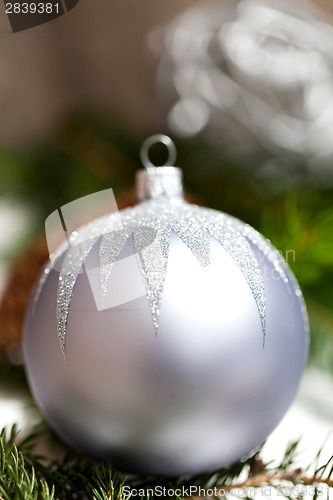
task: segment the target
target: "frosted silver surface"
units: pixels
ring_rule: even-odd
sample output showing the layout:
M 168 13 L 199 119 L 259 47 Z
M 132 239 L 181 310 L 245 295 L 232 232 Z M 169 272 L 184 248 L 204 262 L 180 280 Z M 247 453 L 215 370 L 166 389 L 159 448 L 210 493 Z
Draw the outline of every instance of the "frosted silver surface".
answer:
M 174 475 L 193 474 L 218 468 L 237 460 L 263 442 L 283 416 L 294 398 L 305 363 L 307 346 L 307 320 L 299 301 L 299 290 L 291 280 L 275 279 L 274 265 L 259 249 L 258 265 L 264 278 L 266 301 L 266 340 L 264 350 L 262 343 L 262 326 L 253 294 L 238 265 L 230 255 L 214 238 L 210 237 L 210 267 L 203 267 L 191 251 L 173 230 L 170 236 L 168 263 L 160 312 L 158 335 L 154 335 L 150 306 L 145 295 L 107 310 L 97 311 L 86 272 L 78 275 L 69 310 L 67 329 L 66 363 L 59 347 L 56 304 L 59 274 L 52 269 L 43 287 L 34 315 L 31 308 L 26 321 L 24 345 L 28 378 L 35 397 L 50 424 L 66 442 L 87 454 L 102 459 L 108 458 L 123 469 L 139 472 Z M 142 273 L 139 267 L 120 273 L 116 265 L 109 283 L 110 292 L 117 295 L 118 285 L 125 281 L 129 290 L 142 282 Z M 88 257 L 98 266 L 99 250 L 96 244 Z
M 133 236 L 135 253 L 146 287 L 146 294 L 151 310 L 154 329 L 158 331 L 160 310 L 167 267 L 171 231 L 175 232 L 198 260 L 202 267 L 210 266 L 210 245 L 209 236 L 213 236 L 236 262 L 253 294 L 256 302 L 262 326 L 264 343 L 266 332 L 266 317 L 265 294 L 263 280 L 257 261 L 244 234 L 239 222 L 235 219 L 219 212 L 191 205 L 180 199 L 174 200 L 159 198 L 144 202 L 137 206 L 119 213 L 124 230 L 119 230 L 119 218 L 105 217 L 97 220 L 82 230 L 76 244 L 67 251 L 60 271 L 57 304 L 58 334 L 63 352 L 66 348 L 66 328 L 70 304 L 77 278 L 88 255 L 96 242 L 100 237 L 100 260 L 98 265 L 100 272 L 102 302 L 108 291 L 108 282 L 112 273 L 113 264 L 120 254 L 129 236 Z
M 176 476 L 210 471 L 227 465 L 247 454 L 261 444 L 282 418 L 295 396 L 306 360 L 308 339 L 308 325 L 305 305 L 298 285 L 287 265 L 271 244 L 251 227 L 226 214 L 188 204 L 179 197 L 158 196 L 135 207 L 94 221 L 79 230 L 73 246 L 58 250 L 56 266 L 47 268 L 38 283 L 26 317 L 24 346 L 27 374 L 33 394 L 50 425 L 71 446 L 97 459 L 107 459 L 126 471 Z
M 256 262 L 264 283 L 266 311 L 266 341 L 263 349 L 263 329 L 254 294 L 238 262 L 216 238 L 209 235 L 209 265 L 204 265 L 175 230 L 163 235 L 168 254 L 162 298 L 158 306 L 158 336 L 152 318 L 152 305 L 146 294 L 107 310 L 97 310 L 87 273 L 78 273 L 69 304 L 66 331 L 66 363 L 59 347 L 57 309 L 59 274 L 52 268 L 45 279 L 36 306 L 33 298 L 26 322 L 24 345 L 28 378 L 35 397 L 50 424 L 64 440 L 74 447 L 94 457 L 111 460 L 122 469 L 139 472 L 174 475 L 191 474 L 212 470 L 230 463 L 248 453 L 261 443 L 279 422 L 294 398 L 305 363 L 307 347 L 307 320 L 299 289 L 284 263 L 285 278 L 278 279 L 272 253 L 261 250 L 260 240 L 248 239 L 250 251 L 257 254 Z M 107 284 L 109 293 L 118 295 L 118 287 L 125 283 L 129 292 L 148 280 L 137 259 L 137 265 L 120 270 L 115 265 Z M 89 259 L 98 268 L 100 259 L 99 245 L 92 243 Z M 158 301 L 159 279 L 152 270 L 150 285 Z M 159 255 L 147 266 L 152 269 L 163 255 Z M 220 224 L 230 218 L 214 213 Z M 248 230 L 247 225 L 239 223 L 244 235 Z M 96 282 L 100 287 L 100 277 L 97 273 Z

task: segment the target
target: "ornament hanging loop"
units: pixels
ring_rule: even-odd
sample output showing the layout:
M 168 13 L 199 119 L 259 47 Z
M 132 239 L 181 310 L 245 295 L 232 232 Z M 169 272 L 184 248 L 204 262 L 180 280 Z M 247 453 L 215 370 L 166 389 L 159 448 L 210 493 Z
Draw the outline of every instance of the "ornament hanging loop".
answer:
M 176 160 L 177 154 L 176 147 L 174 143 L 171 138 L 166 135 L 160 134 L 156 134 L 146 139 L 143 143 L 141 147 L 140 154 L 141 160 L 143 165 L 147 170 L 152 168 L 168 166 L 174 166 Z M 165 163 L 161 165 L 155 165 L 150 161 L 149 156 L 149 151 L 152 146 L 159 143 L 164 144 L 168 151 L 168 157 Z
M 174 166 L 177 154 L 175 144 L 168 136 L 161 134 L 157 134 L 146 139 L 142 145 L 140 153 L 141 160 L 145 168 L 138 171 L 136 178 L 137 197 L 139 201 L 145 201 L 160 198 L 177 199 L 181 199 L 183 195 L 182 180 L 182 173 L 180 169 Z M 163 144 L 167 149 L 168 153 L 168 157 L 165 163 L 161 165 L 154 165 L 149 158 L 149 152 L 151 147 L 156 144 Z

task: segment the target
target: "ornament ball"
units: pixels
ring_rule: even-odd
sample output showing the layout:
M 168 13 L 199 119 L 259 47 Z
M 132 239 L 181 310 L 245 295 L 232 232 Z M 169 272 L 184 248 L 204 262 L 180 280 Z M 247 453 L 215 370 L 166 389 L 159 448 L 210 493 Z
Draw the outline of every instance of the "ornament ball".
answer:
M 108 459 L 121 469 L 137 473 L 176 476 L 209 472 L 237 461 L 260 445 L 281 420 L 295 397 L 306 360 L 308 336 L 307 316 L 301 292 L 287 264 L 266 239 L 248 225 L 226 214 L 186 203 L 182 196 L 181 171 L 173 166 L 154 167 L 148 159 L 148 148 L 157 138 L 153 137 L 144 144 L 142 157 L 146 168 L 138 173 L 137 187 L 139 202 L 137 206 L 95 220 L 78 230 L 71 240 L 71 245 L 60 248 L 55 261 L 47 266 L 35 288 L 26 317 L 24 341 L 26 369 L 32 392 L 46 419 L 62 439 L 74 448 L 96 459 Z M 174 156 L 173 143 L 164 136 L 158 136 Z

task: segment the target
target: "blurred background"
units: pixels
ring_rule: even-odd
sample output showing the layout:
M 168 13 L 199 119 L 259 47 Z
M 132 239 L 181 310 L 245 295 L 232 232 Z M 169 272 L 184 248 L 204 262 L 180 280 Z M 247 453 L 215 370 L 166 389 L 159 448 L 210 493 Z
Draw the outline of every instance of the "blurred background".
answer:
M 198 203 L 227 212 L 249 223 L 269 238 L 287 259 L 302 288 L 310 315 L 311 341 L 309 369 L 291 414 L 280 426 L 284 444 L 301 433 L 312 435 L 313 456 L 333 424 L 333 256 L 333 5 L 329 0 L 285 2 L 278 0 L 229 1 L 153 0 L 142 2 L 126 0 L 80 0 L 77 6 L 65 15 L 44 25 L 13 34 L 3 9 L 0 18 L 0 278 L 2 293 L 0 312 L 0 376 L 4 383 L 0 424 L 4 425 L 15 418 L 24 421 L 25 402 L 14 392 L 25 385 L 21 369 L 20 341 L 23 316 L 31 287 L 47 256 L 44 233 L 44 219 L 60 206 L 75 199 L 109 187 L 113 188 L 119 208 L 135 202 L 133 186 L 135 171 L 140 167 L 139 152 L 141 143 L 149 134 L 166 133 L 174 139 L 178 150 L 178 165 L 183 168 L 187 194 Z M 275 446 L 281 442 L 280 434 L 275 434 Z M 156 162 L 164 154 L 156 150 Z

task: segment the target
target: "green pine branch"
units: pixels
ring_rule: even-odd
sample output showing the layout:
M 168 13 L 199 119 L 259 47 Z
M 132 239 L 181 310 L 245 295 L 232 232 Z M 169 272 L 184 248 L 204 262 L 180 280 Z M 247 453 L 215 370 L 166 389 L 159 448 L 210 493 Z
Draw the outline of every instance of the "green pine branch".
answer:
M 333 456 L 324 464 L 319 466 L 320 450 L 314 460 L 311 473 L 310 467 L 298 468 L 296 464 L 300 441 L 293 442 L 287 449 L 280 463 L 265 462 L 261 459 L 260 450 L 250 457 L 214 473 L 192 477 L 173 479 L 162 477 L 137 477 L 125 478 L 109 463 L 97 464 L 70 451 L 61 459 L 49 461 L 37 454 L 34 449 L 42 431 L 40 429 L 21 440 L 15 425 L 10 432 L 4 428 L 0 435 L 0 500 L 110 500 L 151 499 L 155 497 L 174 498 L 181 500 L 188 498 L 201 499 L 220 495 L 229 498 L 254 498 L 256 492 L 263 491 L 267 497 L 267 487 L 270 493 L 274 492 L 287 499 L 300 498 L 306 495 L 314 500 L 319 496 L 328 499 L 333 489 Z

